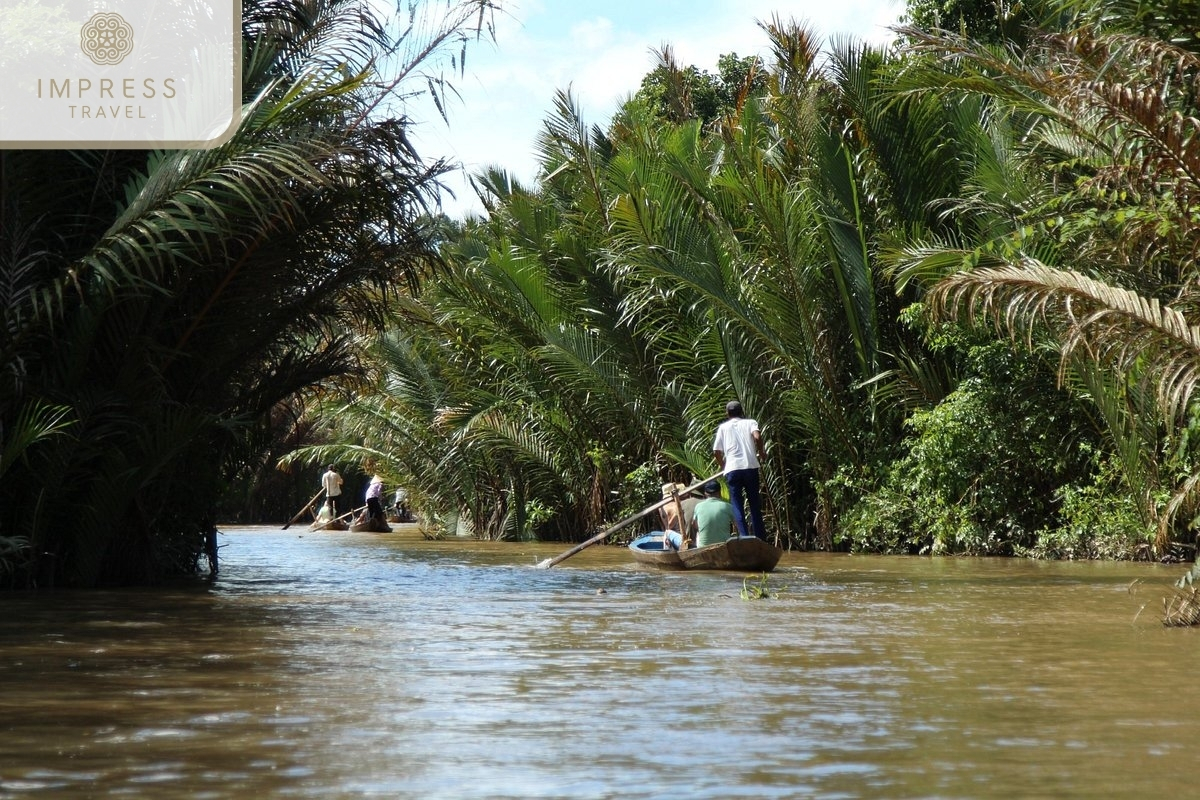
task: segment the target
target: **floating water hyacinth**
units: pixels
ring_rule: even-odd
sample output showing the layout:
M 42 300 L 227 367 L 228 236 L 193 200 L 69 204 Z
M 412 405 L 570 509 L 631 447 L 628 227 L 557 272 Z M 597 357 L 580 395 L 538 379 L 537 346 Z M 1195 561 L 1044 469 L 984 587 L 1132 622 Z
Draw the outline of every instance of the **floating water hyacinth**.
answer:
M 771 599 L 778 596 L 778 592 L 774 592 L 768 585 L 768 577 L 767 573 L 762 573 L 757 576 L 749 576 L 744 579 L 741 594 L 742 600 L 752 600 Z M 756 585 L 751 585 L 751 580 L 757 580 Z

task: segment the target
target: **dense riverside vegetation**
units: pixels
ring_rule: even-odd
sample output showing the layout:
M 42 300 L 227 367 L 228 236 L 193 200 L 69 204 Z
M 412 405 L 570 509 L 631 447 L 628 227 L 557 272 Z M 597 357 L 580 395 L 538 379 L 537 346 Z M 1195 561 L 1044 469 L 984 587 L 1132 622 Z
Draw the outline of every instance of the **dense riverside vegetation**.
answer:
M 462 517 L 479 536 L 578 540 L 655 497 L 659 482 L 714 473 L 709 445 L 727 399 L 738 396 L 765 431 L 768 527 L 793 546 L 867 551 L 1094 557 L 1168 556 L 1173 541 L 1190 540 L 1198 470 L 1192 393 L 1200 352 L 1195 317 L 1199 64 L 1195 34 L 1178 5 L 1061 0 L 1021 6 L 1021 19 L 963 12 L 952 30 L 907 26 L 890 49 L 816 34 L 781 17 L 761 22 L 770 59 L 723 58 L 716 76 L 676 64 L 668 47 L 636 93 L 604 127 L 588 125 L 570 93 L 560 93 L 537 141 L 542 168 L 536 186 L 521 186 L 499 165 L 476 178 L 488 215 L 460 223 L 421 215 L 443 165 L 427 165 L 406 145 L 404 119 L 378 113 L 382 98 L 368 61 L 393 44 L 339 3 L 246 5 L 246 117 L 234 141 L 213 153 L 4 153 L 4 381 L 0 386 L 0 571 L 13 584 L 142 582 L 195 569 L 204 519 L 296 427 L 317 431 L 319 444 L 295 450 L 287 463 L 350 462 L 408 487 L 425 514 Z M 464 37 L 488 5 L 469 2 L 423 36 L 438 44 Z M 925 3 L 912 3 L 912 20 L 929 20 Z
M 408 143 L 404 101 L 416 90 L 441 91 L 440 77 L 492 13 L 487 0 L 423 6 L 388 26 L 365 6 L 343 0 L 249 0 L 243 4 L 242 121 L 228 143 L 207 151 L 12 151 L 0 153 L 0 290 L 4 296 L 0 343 L 0 582 L 19 586 L 140 584 L 195 571 L 206 529 L 221 497 L 239 493 L 273 442 L 291 428 L 305 393 L 333 390 L 333 381 L 360 373 L 354 335 L 384 322 L 388 300 L 417 270 L 431 250 L 419 224 L 448 164 L 424 162 Z
M 520 186 L 499 166 L 477 177 L 489 214 L 443 234 L 444 269 L 401 303 L 393 329 L 373 343 L 376 385 L 319 413 L 341 444 L 314 453 L 364 461 L 415 489 L 427 510 L 464 513 L 481 536 L 578 538 L 653 498 L 658 481 L 710 474 L 710 440 L 726 400 L 738 396 L 764 428 L 769 456 L 764 470 L 771 526 L 781 539 L 801 546 L 869 551 L 1095 557 L 1165 556 L 1174 540 L 1189 539 L 1196 470 L 1191 393 L 1200 342 L 1189 321 L 1195 299 L 1197 64 L 1191 32 L 1143 5 L 1071 2 L 1022 7 L 1020 19 L 964 14 L 957 32 L 906 27 L 891 50 L 836 38 L 822 48 L 812 31 L 778 18 L 761 24 L 773 56 L 761 62 L 727 55 L 717 76 L 677 65 L 668 47 L 639 90 L 605 127 L 589 126 L 569 93 L 562 93 L 540 136 L 541 174 L 537 186 Z

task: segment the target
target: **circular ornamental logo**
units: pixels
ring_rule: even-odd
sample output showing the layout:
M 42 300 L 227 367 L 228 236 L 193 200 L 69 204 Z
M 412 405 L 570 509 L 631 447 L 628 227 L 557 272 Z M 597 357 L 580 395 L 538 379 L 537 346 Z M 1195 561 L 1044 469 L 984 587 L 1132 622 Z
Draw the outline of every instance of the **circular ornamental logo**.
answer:
M 97 65 L 114 65 L 120 63 L 133 49 L 133 29 L 118 13 L 102 12 L 94 15 L 81 29 L 81 49 Z

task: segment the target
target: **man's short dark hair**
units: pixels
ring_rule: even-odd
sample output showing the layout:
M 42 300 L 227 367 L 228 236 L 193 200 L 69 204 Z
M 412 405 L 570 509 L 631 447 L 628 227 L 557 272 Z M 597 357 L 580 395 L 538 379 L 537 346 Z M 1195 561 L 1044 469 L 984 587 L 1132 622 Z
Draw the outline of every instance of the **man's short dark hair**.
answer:
M 742 404 L 736 400 L 732 400 L 727 403 L 726 408 L 727 415 L 731 417 L 740 417 L 744 415 Z

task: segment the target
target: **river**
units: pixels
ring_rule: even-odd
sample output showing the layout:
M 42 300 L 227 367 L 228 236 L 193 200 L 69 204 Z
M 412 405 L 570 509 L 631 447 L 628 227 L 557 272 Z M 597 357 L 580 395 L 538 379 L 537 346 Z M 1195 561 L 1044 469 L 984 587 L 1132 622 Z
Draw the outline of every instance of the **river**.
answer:
M 233 527 L 222 529 L 221 573 L 213 584 L 169 589 L 0 595 L 0 798 L 498 798 L 1072 798 L 1193 796 L 1195 744 L 1200 740 L 1200 696 L 1190 689 L 1200 631 L 1161 626 L 1161 601 L 1183 566 L 788 553 L 766 583 L 767 599 L 742 599 L 746 576 L 712 573 L 657 573 L 632 564 L 621 547 L 593 547 L 549 570 L 533 567 L 564 545 L 426 541 L 411 532 L 383 535 Z

